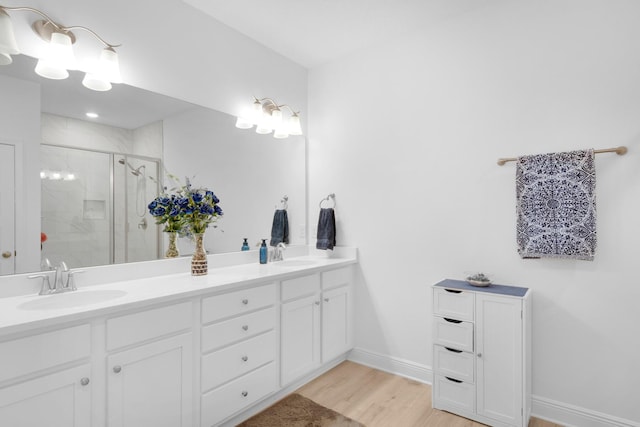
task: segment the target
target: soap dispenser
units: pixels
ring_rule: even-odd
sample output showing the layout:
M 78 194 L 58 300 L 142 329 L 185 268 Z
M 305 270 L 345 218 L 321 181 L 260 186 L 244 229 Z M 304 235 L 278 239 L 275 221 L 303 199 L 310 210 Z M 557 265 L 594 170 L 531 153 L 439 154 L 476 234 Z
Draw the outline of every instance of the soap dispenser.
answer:
M 266 242 L 266 239 L 262 239 L 262 243 L 259 250 L 259 258 L 260 264 L 266 264 L 267 262 L 268 254 L 268 250 Z
M 248 242 L 248 238 L 244 238 L 243 241 L 244 239 L 241 249 L 241 251 L 249 251 L 250 249 Z

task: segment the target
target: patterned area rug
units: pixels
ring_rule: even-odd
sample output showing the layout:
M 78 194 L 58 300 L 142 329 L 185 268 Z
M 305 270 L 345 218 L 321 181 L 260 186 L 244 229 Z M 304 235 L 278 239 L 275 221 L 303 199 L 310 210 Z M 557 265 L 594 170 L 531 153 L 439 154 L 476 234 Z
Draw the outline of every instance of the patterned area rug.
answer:
M 238 427 L 364 427 L 364 425 L 340 414 L 298 394 L 291 394 L 248 420 L 238 425 Z

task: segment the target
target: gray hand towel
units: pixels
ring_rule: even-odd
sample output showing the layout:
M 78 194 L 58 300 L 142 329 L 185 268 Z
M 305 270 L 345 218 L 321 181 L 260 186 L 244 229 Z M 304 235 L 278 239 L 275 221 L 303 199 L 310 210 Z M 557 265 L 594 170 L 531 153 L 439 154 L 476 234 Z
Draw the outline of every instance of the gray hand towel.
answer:
M 333 208 L 321 208 L 319 216 L 317 231 L 317 239 L 316 248 L 320 250 L 333 249 L 336 243 L 336 231 L 335 214 Z
M 289 228 L 287 211 L 283 209 L 275 211 L 272 225 L 270 245 L 275 247 L 280 243 L 289 243 Z

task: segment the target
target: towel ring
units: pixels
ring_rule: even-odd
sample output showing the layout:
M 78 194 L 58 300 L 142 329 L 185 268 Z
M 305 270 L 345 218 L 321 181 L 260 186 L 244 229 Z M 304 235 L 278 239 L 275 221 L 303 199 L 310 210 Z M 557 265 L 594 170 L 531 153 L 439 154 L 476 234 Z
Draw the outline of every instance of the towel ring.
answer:
M 318 207 L 323 208 L 323 202 L 327 201 L 331 201 L 333 202 L 333 206 L 329 206 L 333 208 L 337 207 L 336 206 L 335 195 L 336 194 L 332 193 L 325 198 L 321 199 L 321 200 Z
M 281 209 L 286 210 L 288 209 L 288 196 L 286 195 L 285 194 L 281 200 L 280 199 Z M 276 208 L 277 209 L 278 209 L 277 205 Z

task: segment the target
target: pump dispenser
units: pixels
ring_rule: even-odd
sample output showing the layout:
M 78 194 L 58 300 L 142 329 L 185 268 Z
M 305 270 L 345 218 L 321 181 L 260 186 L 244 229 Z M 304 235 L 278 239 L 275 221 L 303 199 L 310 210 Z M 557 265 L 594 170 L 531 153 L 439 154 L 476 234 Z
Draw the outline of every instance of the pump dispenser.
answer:
M 265 264 L 267 263 L 268 255 L 268 250 L 266 242 L 266 239 L 262 239 L 262 243 L 259 250 L 259 260 L 260 264 Z
M 241 249 L 241 251 L 249 251 L 250 249 L 248 242 L 248 238 L 244 238 L 243 241 L 244 239 Z

